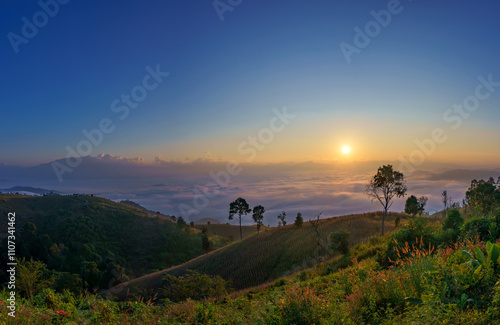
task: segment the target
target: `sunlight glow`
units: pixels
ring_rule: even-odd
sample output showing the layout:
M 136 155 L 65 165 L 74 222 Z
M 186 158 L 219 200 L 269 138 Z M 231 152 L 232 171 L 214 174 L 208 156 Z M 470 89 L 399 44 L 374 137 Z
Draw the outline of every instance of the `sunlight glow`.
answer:
M 350 147 L 346 146 L 345 145 L 342 149 L 342 151 L 344 154 L 348 154 L 350 151 Z

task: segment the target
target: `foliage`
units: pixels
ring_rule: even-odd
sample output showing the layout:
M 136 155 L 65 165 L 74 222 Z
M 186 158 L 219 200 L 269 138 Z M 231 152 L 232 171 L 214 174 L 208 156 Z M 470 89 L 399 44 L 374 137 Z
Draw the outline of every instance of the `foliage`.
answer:
M 282 324 L 286 325 L 301 324 L 308 324 L 312 325 L 317 324 L 321 324 L 321 320 L 326 313 L 327 305 L 323 299 L 314 293 L 314 291 L 309 286 L 303 287 L 305 288 L 295 286 L 284 294 L 278 309 L 282 320 Z
M 263 214 L 265 213 L 265 209 L 263 206 L 259 205 L 253 208 L 253 213 L 252 217 L 254 221 L 257 225 L 257 229 L 258 233 L 260 233 L 260 229 L 263 223 Z
M 286 212 L 284 211 L 283 211 L 276 217 L 280 220 L 280 224 L 284 226 L 286 225 L 286 219 L 285 221 L 286 216 Z
M 497 226 L 496 218 L 490 217 L 475 217 L 466 221 L 463 226 L 460 236 L 462 240 L 473 239 L 481 240 L 482 241 L 491 239 L 491 234 L 490 229 Z M 494 238 L 495 241 L 498 238 Z
M 228 293 L 231 288 L 228 282 L 219 276 L 209 276 L 189 269 L 186 275 L 177 277 L 169 274 L 166 274 L 163 279 L 164 282 L 162 286 L 162 297 L 167 298 L 173 301 L 183 301 L 189 298 L 192 299 L 197 300 L 220 297 Z
M 250 209 L 248 204 L 245 199 L 244 199 L 240 197 L 234 201 L 230 203 L 229 212 L 229 220 L 232 220 L 235 214 L 237 214 L 239 218 L 240 234 L 240 240 L 242 240 L 243 239 L 241 226 L 242 216 L 247 214 L 251 212 L 251 209 Z
M 425 206 L 427 202 L 427 198 L 423 196 L 418 199 L 413 195 L 411 195 L 407 200 L 405 204 L 405 207 L 404 212 L 409 214 L 413 216 L 420 215 L 425 211 Z
M 443 229 L 451 229 L 457 231 L 458 231 L 463 224 L 464 223 L 464 219 L 458 209 L 453 209 L 448 212 L 448 213 L 446 217 L 443 222 Z
M 335 252 L 337 252 L 344 255 L 348 253 L 349 251 L 349 237 L 350 233 L 348 231 L 342 230 L 331 234 L 330 239 L 330 249 L 331 249 Z
M 294 224 L 297 228 L 301 228 L 303 224 L 303 218 L 301 213 L 297 213 L 296 220 L 295 218 Z
M 17 264 L 16 281 L 16 285 L 22 293 L 31 298 L 35 295 L 41 291 L 51 283 L 52 279 L 46 276 L 46 265 L 42 262 L 33 260 L 33 257 L 29 260 L 23 259 L 16 259 Z
M 16 302 L 19 307 L 15 319 L 8 318 L 6 305 L 9 294 L 7 290 L 0 291 L 0 323 L 37 325 L 54 323 L 89 324 L 329 324 L 496 324 L 500 315 L 500 246 L 492 243 L 475 242 L 469 239 L 430 252 L 424 243 L 434 238 L 437 244 L 442 232 L 451 230 L 421 218 L 411 219 L 391 236 L 372 236 L 351 248 L 350 257 L 331 260 L 297 274 L 279 278 L 271 284 L 232 293 L 222 278 L 189 271 L 183 276 L 166 275 L 164 280 L 162 290 L 156 300 L 137 300 L 121 302 L 104 299 L 88 292 L 76 295 L 68 291 L 59 293 L 47 288 L 30 299 L 19 297 Z M 390 268 L 385 268 L 375 261 L 396 238 L 407 241 L 399 252 L 410 253 L 397 255 Z M 301 235 L 314 232 L 310 225 L 306 223 L 303 230 L 299 232 L 282 228 L 272 232 L 272 237 L 282 233 Z M 330 231 L 342 224 L 337 219 Z M 411 237 L 420 236 L 411 246 Z M 361 223 L 349 229 L 353 232 Z M 321 219 L 318 229 L 323 231 Z
M 183 228 L 187 226 L 187 224 L 185 220 L 184 221 L 183 217 L 178 217 L 177 221 L 177 225 L 181 228 Z
M 183 263 L 204 253 L 201 242 L 201 231 L 193 230 L 189 233 L 169 220 L 149 215 L 143 210 L 94 196 L 82 195 L 30 197 L 17 195 L 0 195 L 0 212 L 17 211 L 16 226 L 20 228 L 16 250 L 18 258 L 42 262 L 47 267 L 43 275 L 54 279 L 50 287 L 59 291 L 69 289 L 76 292 L 85 288 L 92 289 L 108 289 L 110 285 L 115 285 L 128 279 Z M 214 234 L 210 238 L 214 249 L 226 245 L 228 241 L 219 241 Z M 5 265 L 7 261 L 7 249 L 0 251 L 0 263 Z M 0 272 L 0 283 L 8 280 L 7 275 L 2 268 Z M 112 270 L 120 270 L 117 277 Z M 7 245 L 6 238 L 2 245 Z
M 491 213 L 495 208 L 500 206 L 500 176 L 497 182 L 491 177 L 486 181 L 482 179 L 478 181 L 475 178 L 471 183 L 471 185 L 466 194 L 465 202 L 470 206 L 477 209 L 481 214 L 485 215 Z
M 489 240 L 486 244 L 487 257 L 485 257 L 482 251 L 478 247 L 474 247 L 474 251 L 475 259 L 472 254 L 466 251 L 463 251 L 464 253 L 472 258 L 473 263 L 476 268 L 473 274 L 479 274 L 483 270 L 489 268 L 497 268 L 500 264 L 500 246 L 496 244 L 492 244 Z
M 430 223 L 430 222 L 420 217 L 410 220 L 406 226 L 398 230 L 391 236 L 385 252 L 385 255 L 381 261 L 385 265 L 392 263 L 395 261 L 410 258 L 415 253 L 421 250 L 433 250 L 437 244 L 436 239 L 436 230 Z
M 378 168 L 376 175 L 372 178 L 366 188 L 366 193 L 372 200 L 376 200 L 380 202 L 383 208 L 384 214 L 382 220 L 382 235 L 384 234 L 385 222 L 385 217 L 392 204 L 393 197 L 403 197 L 407 191 L 406 182 L 403 173 L 400 172 L 393 169 L 392 165 L 385 165 Z

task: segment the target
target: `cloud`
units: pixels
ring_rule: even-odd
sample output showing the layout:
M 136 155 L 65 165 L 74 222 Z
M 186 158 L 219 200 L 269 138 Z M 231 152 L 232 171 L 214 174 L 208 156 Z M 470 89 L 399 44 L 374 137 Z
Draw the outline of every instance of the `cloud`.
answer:
M 79 167 L 62 183 L 56 182 L 50 164 L 32 167 L 28 173 L 14 173 L 0 165 L 0 178 L 5 168 L 5 175 L 9 174 L 9 182 L 3 182 L 5 186 L 28 185 L 72 193 L 78 192 L 91 193 L 115 200 L 131 199 L 151 210 L 158 211 L 171 215 L 181 216 L 180 204 L 194 207 L 194 202 L 204 205 L 197 214 L 192 215 L 187 219 L 196 220 L 205 217 L 215 218 L 226 224 L 229 204 L 240 196 L 245 198 L 252 207 L 259 204 L 266 207 L 265 224 L 275 225 L 277 221 L 276 215 L 286 210 L 290 223 L 299 211 L 307 221 L 320 211 L 327 217 L 381 210 L 380 202 L 372 202 L 364 193 L 366 184 L 382 163 L 378 162 L 365 162 L 348 164 L 308 162 L 304 163 L 241 164 L 242 172 L 238 175 L 230 178 L 230 183 L 224 186 L 216 185 L 209 172 L 217 173 L 225 170 L 226 162 L 213 159 L 209 153 L 202 158 L 170 161 L 156 156 L 153 164 L 146 164 L 142 158 L 129 158 L 107 154 L 102 154 L 96 157 L 85 157 Z M 445 177 L 435 177 L 437 171 L 416 172 L 408 177 L 408 195 L 429 196 L 428 209 L 432 212 L 442 208 L 441 194 L 446 189 L 455 202 L 462 200 L 471 180 L 451 177 L 457 173 L 446 173 Z M 393 211 L 403 211 L 405 199 L 397 199 L 391 209 Z M 209 193 L 216 193 L 204 203 L 200 194 L 206 189 Z M 54 179 L 50 182 L 37 178 L 41 173 Z M 252 224 L 251 216 L 244 218 L 244 224 Z
M 142 157 L 138 157 L 130 159 L 122 156 L 115 156 L 111 154 L 106 154 L 102 153 L 96 156 L 96 158 L 103 161 L 116 162 L 120 162 L 136 164 L 144 164 L 144 158 Z

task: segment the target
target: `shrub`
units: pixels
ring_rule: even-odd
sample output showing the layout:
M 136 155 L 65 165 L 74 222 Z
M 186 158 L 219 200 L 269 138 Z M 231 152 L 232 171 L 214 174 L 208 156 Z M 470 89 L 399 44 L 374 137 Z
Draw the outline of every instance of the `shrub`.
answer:
M 331 234 L 330 239 L 330 246 L 329 246 L 334 252 L 338 252 L 344 255 L 348 253 L 349 251 L 349 237 L 350 233 L 348 231 L 342 230 Z
M 163 277 L 164 285 L 162 290 L 164 299 L 165 297 L 174 301 L 182 301 L 190 298 L 196 300 L 219 297 L 227 293 L 230 289 L 229 283 L 219 276 L 211 276 L 199 273 L 188 269 L 187 275 L 178 277 L 168 274 Z
M 296 287 L 292 288 L 282 297 L 281 304 L 279 307 L 279 311 L 282 317 L 282 324 L 320 324 L 323 317 L 326 311 L 326 305 L 325 301 L 315 294 L 309 286 L 304 287 L 306 288 Z
M 415 255 L 416 252 L 421 253 L 425 250 L 433 250 L 437 242 L 434 228 L 432 226 L 428 221 L 420 217 L 415 219 L 411 219 L 406 226 L 396 231 L 391 237 L 387 246 L 384 256 L 382 256 L 381 264 L 390 264 L 398 260 L 406 259 Z
M 215 315 L 215 310 L 214 305 L 208 302 L 209 303 L 203 303 L 199 305 L 195 308 L 196 310 L 195 321 L 196 319 L 196 324 L 204 325 L 219 324 Z
M 444 230 L 448 229 L 459 230 L 459 228 L 463 225 L 464 221 L 464 219 L 460 213 L 458 209 L 453 209 L 448 212 L 448 213 L 443 223 L 443 228 Z
M 490 228 L 495 221 L 495 218 L 485 217 L 477 217 L 466 221 L 463 227 L 461 232 L 461 236 L 463 240 L 472 239 L 477 239 L 481 241 L 485 241 L 491 239 L 490 232 Z

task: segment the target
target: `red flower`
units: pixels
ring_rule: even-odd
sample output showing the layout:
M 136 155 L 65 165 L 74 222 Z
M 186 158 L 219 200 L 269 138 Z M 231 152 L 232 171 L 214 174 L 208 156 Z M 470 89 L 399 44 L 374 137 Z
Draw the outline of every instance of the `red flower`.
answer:
M 55 311 L 55 313 L 59 314 L 57 315 L 65 316 L 69 316 L 69 313 L 66 313 L 62 310 L 58 311 Z

